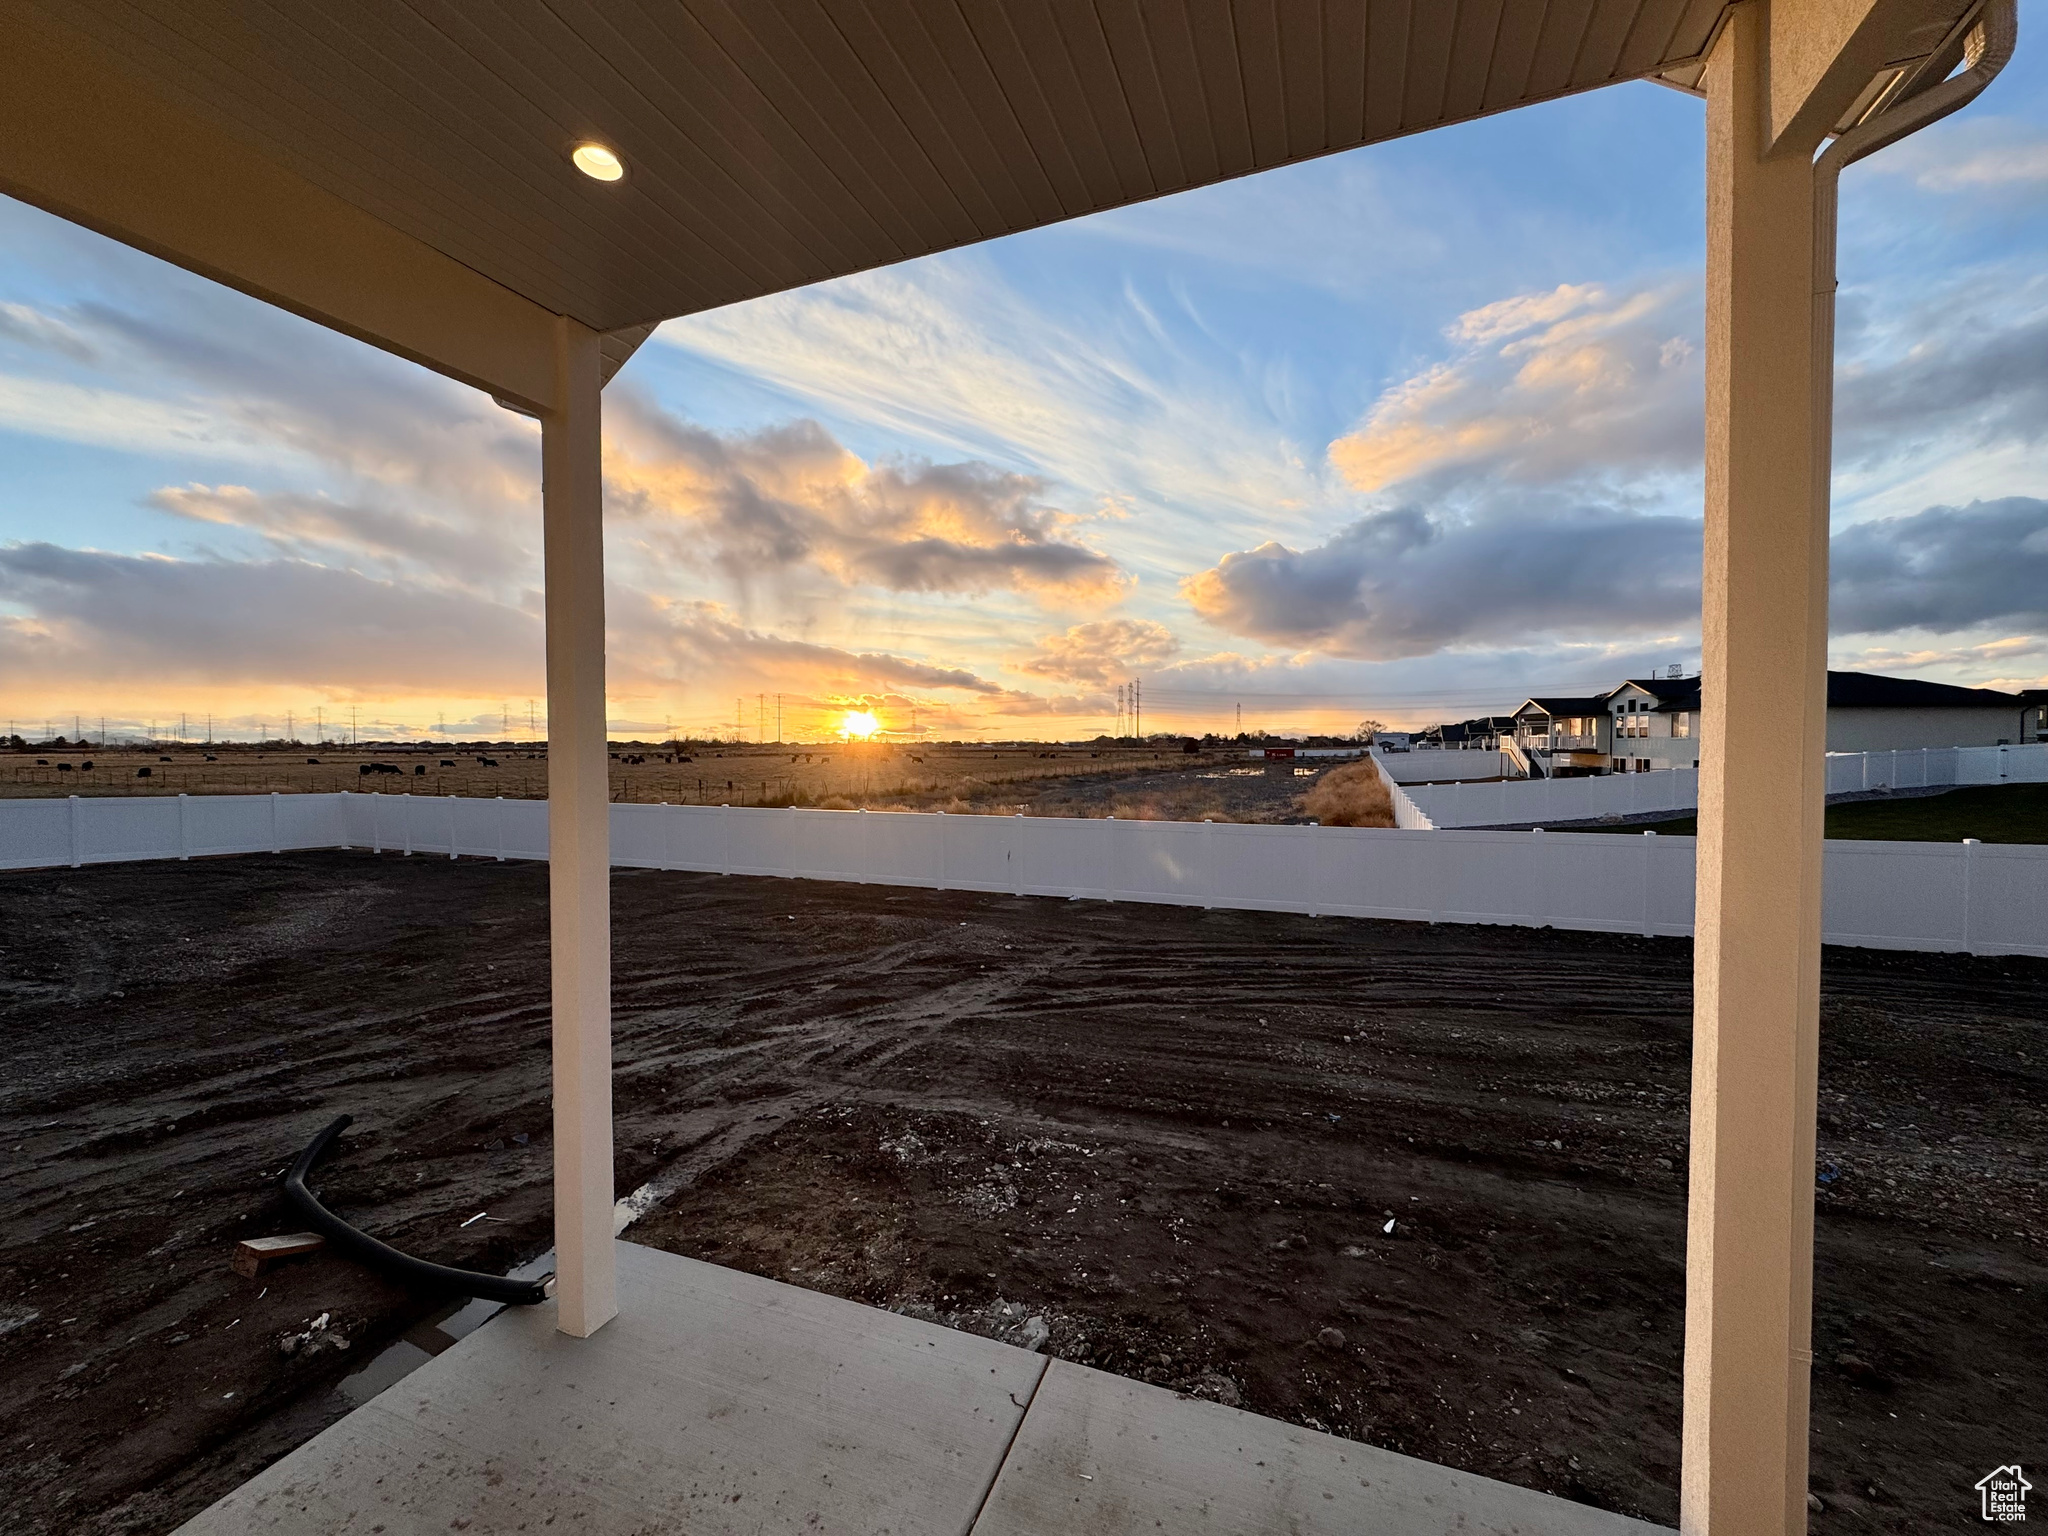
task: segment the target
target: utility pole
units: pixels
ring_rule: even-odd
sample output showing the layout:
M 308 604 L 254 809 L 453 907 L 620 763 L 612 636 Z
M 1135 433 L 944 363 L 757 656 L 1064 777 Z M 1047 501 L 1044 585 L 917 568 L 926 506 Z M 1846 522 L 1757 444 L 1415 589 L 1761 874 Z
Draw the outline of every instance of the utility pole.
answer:
M 529 730 L 529 741 L 537 739 L 535 701 L 531 697 L 527 701 L 527 707 Z
M 779 691 L 776 697 L 776 716 L 777 722 L 776 741 L 779 746 L 784 739 L 783 732 L 783 696 Z
M 765 693 L 757 693 L 757 741 L 765 741 Z
M 357 706 L 351 706 L 350 712 L 351 716 L 351 745 L 352 749 L 359 744 L 358 719 L 358 713 Z
M 743 696 L 736 696 L 735 703 L 735 741 L 743 741 Z
M 285 737 L 287 744 L 294 739 L 295 727 L 295 716 L 294 712 L 287 710 L 287 726 Z
M 210 748 L 213 744 L 213 724 L 210 711 L 207 716 L 206 731 L 206 745 Z
M 1144 738 L 1142 719 L 1142 679 L 1138 679 L 1133 682 L 1134 698 L 1134 704 L 1135 734 L 1141 743 Z
M 324 706 L 316 706 L 316 743 L 324 745 Z

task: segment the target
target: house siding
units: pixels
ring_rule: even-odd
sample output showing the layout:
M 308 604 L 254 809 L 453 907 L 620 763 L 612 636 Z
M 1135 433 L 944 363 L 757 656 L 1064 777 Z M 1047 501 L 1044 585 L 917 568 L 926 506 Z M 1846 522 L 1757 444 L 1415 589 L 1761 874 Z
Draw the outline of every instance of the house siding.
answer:
M 1829 752 L 1854 752 L 1997 745 L 2002 741 L 2015 744 L 2022 739 L 2022 711 L 2018 708 L 1925 708 L 1839 707 L 1828 710 L 1826 747 Z

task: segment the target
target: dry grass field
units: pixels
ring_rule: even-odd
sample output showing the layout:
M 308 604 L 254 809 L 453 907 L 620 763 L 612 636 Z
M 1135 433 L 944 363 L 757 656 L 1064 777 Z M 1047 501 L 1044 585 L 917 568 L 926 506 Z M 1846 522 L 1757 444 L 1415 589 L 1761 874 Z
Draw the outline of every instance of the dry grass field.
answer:
M 932 810 L 949 812 L 1269 821 L 1305 820 L 1318 814 L 1303 801 L 1331 771 L 1286 762 L 1254 763 L 1241 745 L 1186 752 L 1177 742 L 1165 745 L 929 744 L 842 743 L 822 745 L 716 744 L 665 749 L 636 744 L 615 749 L 611 766 L 612 799 L 620 802 Z M 451 748 L 407 746 L 383 750 L 222 746 L 195 748 L 0 752 L 0 797 L 328 792 L 346 790 L 474 797 L 543 798 L 547 792 L 545 749 L 515 743 Z

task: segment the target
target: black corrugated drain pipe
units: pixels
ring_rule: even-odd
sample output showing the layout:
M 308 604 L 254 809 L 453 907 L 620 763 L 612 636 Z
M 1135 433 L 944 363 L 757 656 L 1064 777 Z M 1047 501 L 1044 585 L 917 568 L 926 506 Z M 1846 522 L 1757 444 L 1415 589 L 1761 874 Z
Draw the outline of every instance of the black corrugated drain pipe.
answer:
M 313 1138 L 282 1179 L 287 1202 L 312 1227 L 344 1251 L 368 1265 L 406 1283 L 514 1305 L 536 1305 L 547 1299 L 551 1276 L 532 1281 L 470 1271 L 427 1261 L 408 1255 L 363 1232 L 327 1210 L 305 1184 L 306 1177 L 342 1131 L 350 1125 L 354 1117 L 344 1114 L 330 1123 Z

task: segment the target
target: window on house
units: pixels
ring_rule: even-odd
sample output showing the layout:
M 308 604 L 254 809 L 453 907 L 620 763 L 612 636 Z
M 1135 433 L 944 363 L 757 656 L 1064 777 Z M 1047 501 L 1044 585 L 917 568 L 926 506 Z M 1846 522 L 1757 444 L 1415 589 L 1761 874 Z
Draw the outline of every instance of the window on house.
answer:
M 1674 715 L 1672 725 L 1672 735 L 1677 738 L 1689 738 L 1691 715 L 1687 712 L 1680 712 Z

